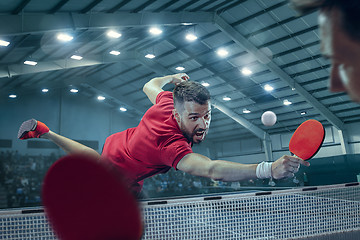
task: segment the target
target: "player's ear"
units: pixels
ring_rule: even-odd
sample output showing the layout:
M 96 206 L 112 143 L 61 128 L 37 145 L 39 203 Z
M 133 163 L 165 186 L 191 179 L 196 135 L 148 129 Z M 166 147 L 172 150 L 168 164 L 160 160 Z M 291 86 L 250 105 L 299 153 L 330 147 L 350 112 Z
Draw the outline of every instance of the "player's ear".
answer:
M 172 112 L 174 116 L 174 117 L 179 125 L 180 125 L 180 115 L 178 111 L 174 108 Z

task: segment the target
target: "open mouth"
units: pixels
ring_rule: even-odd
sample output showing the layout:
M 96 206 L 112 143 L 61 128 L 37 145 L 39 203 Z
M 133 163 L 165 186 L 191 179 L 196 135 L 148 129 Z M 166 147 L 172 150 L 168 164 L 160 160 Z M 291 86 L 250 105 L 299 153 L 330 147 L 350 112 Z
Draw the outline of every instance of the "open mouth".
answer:
M 206 132 L 204 131 L 198 131 L 194 134 L 197 136 L 201 136 Z
M 196 139 L 200 141 L 204 139 L 206 131 L 204 130 L 199 130 L 201 131 L 196 131 L 194 135 L 196 136 Z

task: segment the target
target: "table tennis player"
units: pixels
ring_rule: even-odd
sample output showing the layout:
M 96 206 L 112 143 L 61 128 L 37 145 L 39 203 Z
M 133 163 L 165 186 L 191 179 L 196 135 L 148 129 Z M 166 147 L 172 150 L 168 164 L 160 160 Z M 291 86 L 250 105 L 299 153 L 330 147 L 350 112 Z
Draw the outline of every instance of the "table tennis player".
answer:
M 53 132 L 42 122 L 32 119 L 23 123 L 19 130 L 19 139 L 42 138 L 50 140 L 59 146 L 67 153 L 86 153 L 111 164 L 125 174 L 129 188 L 136 193 L 140 193 L 144 179 L 160 173 L 164 173 L 173 168 L 193 175 L 200 176 L 222 181 L 239 181 L 258 178 L 262 179 L 269 178 L 279 179 L 293 176 L 299 169 L 300 165 L 310 166 L 308 162 L 294 156 L 284 155 L 273 163 L 263 162 L 256 164 L 243 164 L 221 160 L 212 160 L 205 156 L 192 152 L 192 145 L 203 141 L 209 129 L 211 118 L 211 101 L 209 91 L 199 83 L 188 81 L 189 77 L 185 73 L 153 78 L 143 86 L 143 90 L 149 99 L 154 105 L 147 110 L 138 126 L 112 135 L 106 139 L 101 156 L 93 149 Z M 175 84 L 174 92 L 161 89 L 167 84 Z
M 301 13 L 305 13 L 319 8 L 320 12 L 318 18 L 321 42 L 321 51 L 323 55 L 331 61 L 332 67 L 330 75 L 329 87 L 332 92 L 342 92 L 346 91 L 350 97 L 355 102 L 360 102 L 360 24 L 360 0 L 354 0 L 348 1 L 340 0 L 290 0 L 294 8 Z

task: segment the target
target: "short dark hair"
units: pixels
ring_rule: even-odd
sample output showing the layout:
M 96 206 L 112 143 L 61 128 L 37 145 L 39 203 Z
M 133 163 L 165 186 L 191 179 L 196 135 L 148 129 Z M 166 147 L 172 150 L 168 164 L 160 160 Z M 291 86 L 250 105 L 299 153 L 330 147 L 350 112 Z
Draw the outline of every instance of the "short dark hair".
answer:
M 300 13 L 304 14 L 317 9 L 329 10 L 333 8 L 337 8 L 341 13 L 342 17 L 341 21 L 342 27 L 348 35 L 352 37 L 355 40 L 360 41 L 360 0 L 290 0 L 291 6 Z
M 211 98 L 210 93 L 206 87 L 199 83 L 191 81 L 183 81 L 175 86 L 173 93 L 174 105 L 177 110 L 181 110 L 178 108 L 183 105 L 185 101 L 194 102 L 199 104 L 202 105 L 206 104 Z

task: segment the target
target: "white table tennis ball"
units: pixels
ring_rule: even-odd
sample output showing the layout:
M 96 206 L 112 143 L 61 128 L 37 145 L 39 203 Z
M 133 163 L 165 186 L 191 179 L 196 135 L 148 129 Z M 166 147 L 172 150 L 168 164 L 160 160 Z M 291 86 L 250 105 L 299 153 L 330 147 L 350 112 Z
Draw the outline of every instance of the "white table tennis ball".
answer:
M 276 123 L 277 119 L 276 114 L 274 112 L 270 111 L 267 111 L 262 114 L 261 119 L 262 123 L 266 126 L 272 126 Z

